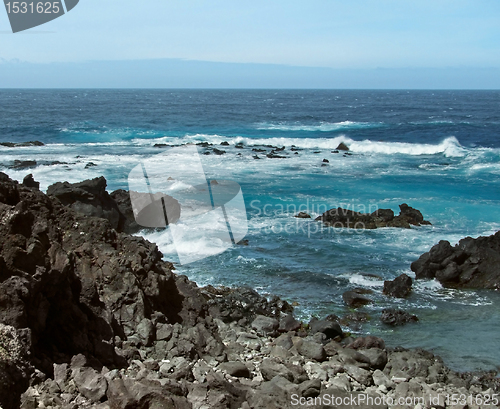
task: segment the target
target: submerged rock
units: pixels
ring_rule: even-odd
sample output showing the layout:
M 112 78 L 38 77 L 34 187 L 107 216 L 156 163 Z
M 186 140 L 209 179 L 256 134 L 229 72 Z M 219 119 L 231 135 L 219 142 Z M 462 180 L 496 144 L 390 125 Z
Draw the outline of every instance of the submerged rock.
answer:
M 217 155 L 222 155 L 226 153 L 226 151 L 217 149 L 218 148 L 213 148 L 213 153 Z
M 288 157 L 276 154 L 273 150 L 272 152 L 266 155 L 266 157 L 271 158 L 286 158 Z
M 37 166 L 37 162 L 34 160 L 14 160 L 14 162 L 9 166 L 7 166 L 11 169 L 18 170 L 33 168 Z
M 353 308 L 358 308 L 368 304 L 372 303 L 372 300 L 365 296 L 366 291 L 361 289 L 353 289 L 355 290 L 344 292 L 342 297 L 346 305 Z
M 393 326 L 400 326 L 410 322 L 415 322 L 419 321 L 418 317 L 414 315 L 399 309 L 394 309 L 385 309 L 382 311 L 381 320 L 385 324 Z
M 11 147 L 21 147 L 40 146 L 44 146 L 44 143 L 39 141 L 29 141 L 27 142 L 16 143 L 8 142 L 0 142 L 0 146 Z
M 298 214 L 293 217 L 299 218 L 310 219 L 311 217 L 308 213 L 304 212 L 299 212 Z

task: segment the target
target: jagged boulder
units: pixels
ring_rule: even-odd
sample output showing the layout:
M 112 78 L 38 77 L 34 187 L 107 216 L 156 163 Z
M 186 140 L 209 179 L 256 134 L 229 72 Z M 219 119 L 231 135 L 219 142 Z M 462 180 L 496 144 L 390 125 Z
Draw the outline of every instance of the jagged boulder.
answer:
M 404 203 L 400 205 L 400 214 L 394 217 L 394 212 L 390 209 L 379 209 L 371 213 L 363 213 L 354 211 L 349 209 L 337 208 L 332 208 L 316 218 L 315 221 L 320 221 L 331 227 L 342 228 L 367 229 L 373 229 L 383 227 L 389 227 L 410 228 L 411 226 L 430 225 L 431 223 L 425 220 L 420 211 L 409 206 Z
M 372 303 L 372 300 L 363 294 L 367 294 L 367 291 L 363 289 L 358 288 L 356 289 L 344 292 L 342 296 L 344 303 L 348 306 L 352 308 L 358 308 L 368 304 Z
M 395 279 L 391 281 L 384 281 L 384 285 L 383 292 L 386 295 L 398 298 L 404 298 L 408 296 L 411 292 L 412 288 L 412 278 L 405 274 L 402 274 Z
M 64 205 L 60 201 L 41 192 L 21 185 L 0 174 L 0 254 L 0 323 L 11 326 L 20 331 L 30 340 L 29 351 L 32 365 L 38 370 L 51 376 L 54 362 L 69 362 L 73 355 L 80 354 L 97 359 L 102 364 L 114 367 L 126 365 L 128 346 L 133 345 L 136 339 L 140 341 L 145 319 L 158 323 L 181 324 L 191 327 L 204 320 L 208 309 L 206 301 L 196 289 L 196 285 L 183 276 L 174 276 L 172 264 L 162 261 L 162 255 L 155 245 L 143 239 L 116 232 L 107 220 L 83 216 Z
M 117 205 L 106 190 L 107 182 L 103 176 L 94 179 L 72 184 L 67 182 L 58 182 L 48 187 L 47 191 L 47 195 L 57 198 L 63 205 L 68 206 L 79 213 L 87 216 L 104 218 L 108 220 L 113 228 L 117 230 L 120 224 L 121 215 Z
M 34 175 L 30 174 L 25 177 L 24 176 L 23 182 L 22 184 L 27 187 L 36 188 L 34 189 L 39 189 L 40 183 L 34 180 L 33 176 Z
M 500 231 L 487 237 L 479 237 L 475 239 L 468 237 L 461 240 L 454 247 L 447 241 L 441 241 L 432 247 L 430 251 L 421 255 L 419 259 L 411 264 L 411 268 L 415 273 L 417 279 L 430 279 L 435 278 L 445 286 L 449 287 L 479 289 L 477 288 L 500 289 Z
M 404 325 L 411 322 L 415 322 L 419 321 L 418 317 L 405 311 L 398 309 L 388 308 L 390 309 L 384 309 L 380 318 L 383 323 L 392 326 L 399 326 Z

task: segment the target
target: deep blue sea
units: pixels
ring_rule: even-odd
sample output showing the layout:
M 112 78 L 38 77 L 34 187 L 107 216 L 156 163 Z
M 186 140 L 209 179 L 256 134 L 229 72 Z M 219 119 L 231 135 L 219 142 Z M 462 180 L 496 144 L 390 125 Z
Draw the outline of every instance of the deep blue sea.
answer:
M 154 148 L 154 144 L 178 144 L 208 142 L 227 153 L 223 155 L 199 155 L 208 178 L 234 180 L 241 185 L 248 214 L 248 246 L 236 245 L 224 252 L 187 265 L 177 264 L 177 271 L 201 284 L 248 285 L 265 294 L 276 294 L 299 305 L 295 309 L 302 319 L 330 314 L 344 315 L 349 312 L 340 295 L 349 288 L 362 287 L 373 290 L 373 304 L 363 308 L 373 318 L 351 332 L 382 336 L 390 346 L 423 347 L 441 355 L 452 368 L 464 370 L 499 368 L 500 293 L 491 291 L 461 291 L 444 289 L 436 281 L 416 281 L 413 294 L 405 301 L 382 296 L 383 281 L 405 273 L 412 275 L 409 264 L 443 238 L 453 243 L 466 236 L 490 235 L 500 229 L 500 91 L 180 90 L 0 90 L 0 141 L 18 142 L 36 140 L 46 143 L 41 147 L 0 148 L 0 170 L 19 181 L 31 172 L 44 190 L 55 181 L 75 182 L 103 175 L 108 179 L 108 189 L 128 188 L 127 174 L 142 161 L 169 148 Z M 318 228 L 317 221 L 293 218 L 299 208 L 316 216 L 326 209 L 341 206 L 356 210 L 390 208 L 397 212 L 401 202 L 417 208 L 432 225 L 409 229 L 386 228 L 362 231 Z M 379 322 L 381 309 L 397 306 L 417 315 L 421 322 L 394 329 Z M 158 244 L 168 261 L 179 261 L 168 229 L 145 235 Z M 219 243 L 201 241 L 181 243 L 192 253 L 210 252 Z M 284 159 L 271 159 L 251 149 L 267 149 L 264 145 L 285 146 Z M 29 170 L 13 170 L 7 167 L 15 160 L 37 160 L 37 166 Z M 353 155 L 332 152 L 341 141 L 348 145 Z M 241 141 L 245 149 L 234 148 Z M 225 140 L 230 146 L 218 146 Z

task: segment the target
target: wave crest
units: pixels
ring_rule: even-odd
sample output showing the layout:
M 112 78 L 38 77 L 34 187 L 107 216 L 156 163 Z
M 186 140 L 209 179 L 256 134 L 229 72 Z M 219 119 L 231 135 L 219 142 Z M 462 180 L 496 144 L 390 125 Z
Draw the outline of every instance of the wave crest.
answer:
M 257 125 L 257 129 L 262 130 L 296 131 L 306 131 L 313 132 L 317 131 L 326 132 L 340 131 L 344 130 L 353 129 L 379 128 L 384 126 L 384 123 L 380 122 L 364 122 L 342 121 L 343 122 L 331 123 L 325 122 L 318 125 L 309 125 L 301 124 L 297 125 L 285 124 L 262 123 Z

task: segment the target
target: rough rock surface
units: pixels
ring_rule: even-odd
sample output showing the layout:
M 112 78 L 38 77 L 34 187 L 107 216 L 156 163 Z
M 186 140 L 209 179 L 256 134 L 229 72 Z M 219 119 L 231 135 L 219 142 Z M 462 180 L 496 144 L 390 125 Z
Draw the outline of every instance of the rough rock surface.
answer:
M 358 288 L 353 290 L 347 291 L 343 293 L 342 297 L 346 305 L 353 308 L 358 308 L 368 304 L 372 303 L 372 300 L 364 295 L 368 293 L 368 291 L 361 288 Z
M 135 220 L 129 192 L 122 189 L 114 191 L 110 194 L 111 198 L 115 201 L 118 209 L 122 216 L 119 221 L 118 230 L 127 233 L 132 234 L 140 231 L 143 227 L 138 225 Z
M 419 320 L 418 317 L 405 311 L 398 309 L 389 308 L 382 311 L 381 320 L 385 324 L 393 326 L 400 326 L 410 322 L 416 322 Z
M 40 146 L 44 146 L 44 143 L 43 143 L 39 141 L 30 141 L 26 142 L 15 143 L 11 142 L 0 142 L 0 146 L 11 147 L 21 147 Z
M 304 212 L 299 212 L 298 214 L 293 217 L 296 217 L 297 218 L 310 219 L 311 217 L 308 213 Z
M 430 279 L 435 278 L 445 286 L 449 287 L 477 289 L 482 288 L 500 290 L 500 231 L 487 237 L 479 237 L 475 239 L 468 237 L 461 240 L 454 247 L 447 241 L 441 241 L 431 248 L 429 252 L 425 253 L 417 260 L 411 264 L 411 268 L 415 273 L 417 279 Z
M 334 208 L 327 211 L 315 219 L 324 223 L 329 226 L 340 228 L 373 229 L 383 227 L 389 227 L 410 228 L 411 226 L 430 225 L 431 223 L 425 220 L 420 212 L 404 203 L 400 205 L 400 214 L 394 217 L 394 212 L 390 209 L 379 209 L 371 213 L 362 213 L 347 209 L 340 208 Z
M 386 295 L 399 298 L 404 298 L 408 296 L 411 292 L 412 288 L 412 278 L 405 274 L 402 274 L 395 279 L 391 281 L 385 281 L 384 284 L 383 293 Z
M 22 184 L 28 187 L 39 189 L 40 183 L 36 181 L 35 181 L 32 174 L 30 174 L 25 177 L 24 178 Z
M 0 172 L 0 405 L 3 409 L 26 408 L 96 408 L 101 409 L 206 408 L 293 408 L 292 396 L 308 400 L 329 392 L 347 396 L 351 393 L 390 398 L 405 397 L 409 394 L 441 394 L 464 393 L 473 395 L 498 390 L 498 381 L 493 374 L 458 374 L 445 367 L 438 357 L 424 351 L 391 350 L 377 337 L 353 338 L 344 333 L 341 342 L 327 339 L 335 328 L 326 324 L 316 326 L 314 333 L 290 320 L 291 306 L 276 298 L 267 300 L 249 289 L 200 289 L 185 277 L 173 274 L 173 265 L 164 261 L 155 245 L 140 238 L 117 232 L 106 219 L 85 216 L 37 190 L 16 183 Z M 273 331 L 260 335 L 252 325 L 259 316 L 264 317 Z M 279 335 L 278 323 L 297 328 Z
M 79 213 L 87 216 L 103 218 L 107 219 L 110 223 L 112 228 L 118 229 L 122 216 L 115 201 L 110 196 L 106 189 L 107 183 L 105 177 L 101 177 L 89 180 L 78 183 L 58 182 L 48 187 L 47 191 L 47 195 L 57 198 L 63 205 L 69 206 L 74 210 Z

